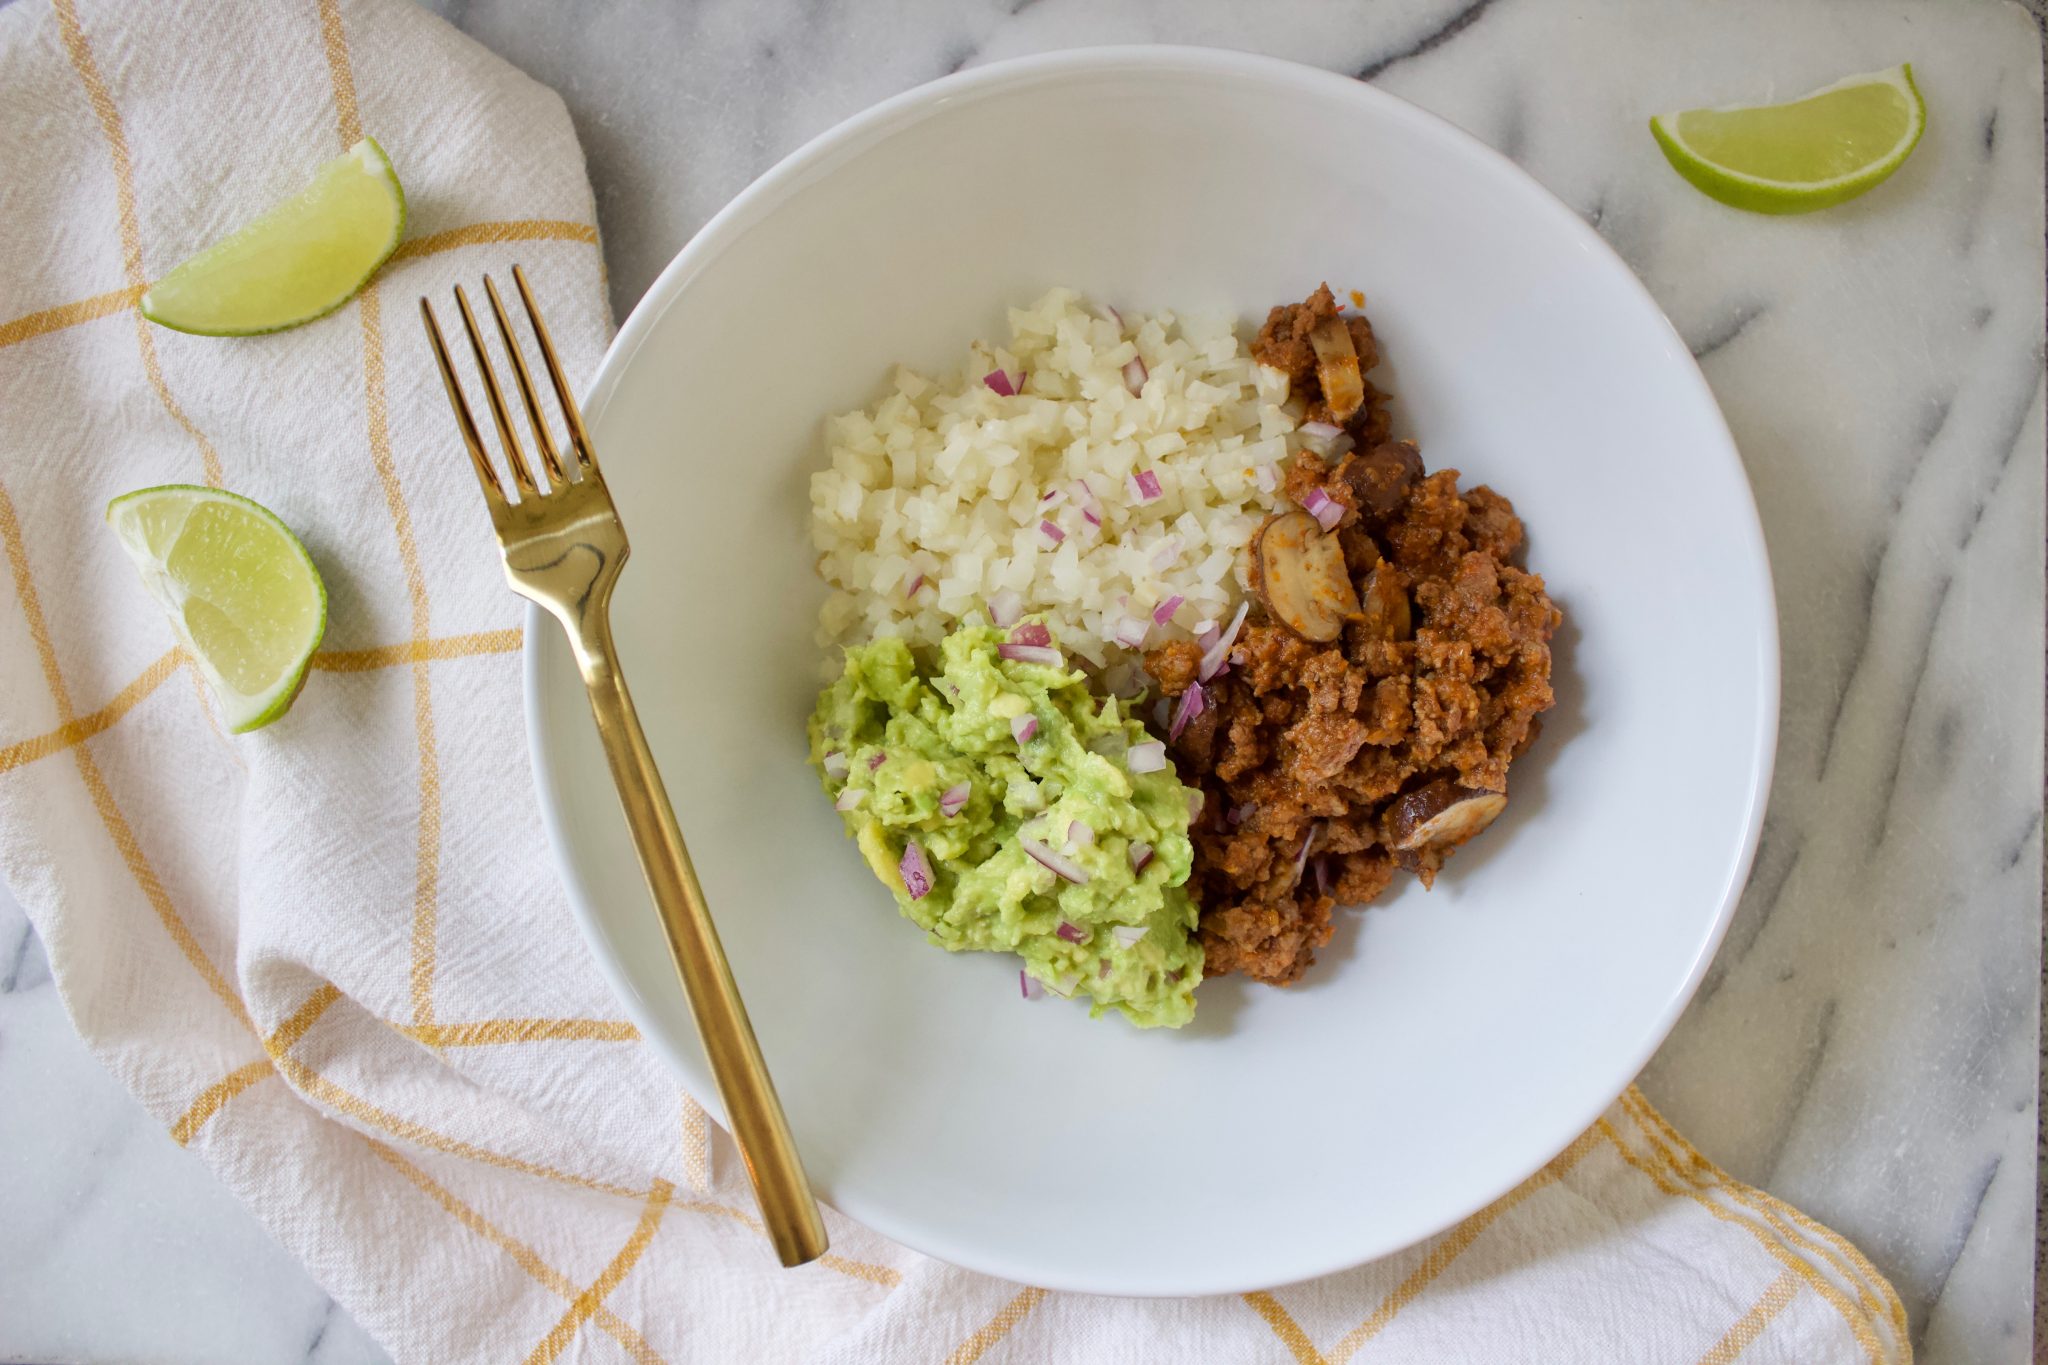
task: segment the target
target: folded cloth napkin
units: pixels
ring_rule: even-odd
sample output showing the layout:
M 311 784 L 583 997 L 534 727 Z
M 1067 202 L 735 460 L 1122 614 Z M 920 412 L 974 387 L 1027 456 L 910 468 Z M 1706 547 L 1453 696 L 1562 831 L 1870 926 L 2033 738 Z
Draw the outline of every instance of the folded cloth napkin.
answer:
M 1892 1289 L 1842 1238 L 1708 1164 L 1631 1091 L 1539 1175 L 1449 1232 L 1397 1256 L 1310 1284 L 1203 1300 L 1119 1302 L 1002 1283 L 925 1258 L 828 1213 L 834 1252 L 817 1265 L 782 1271 L 761 1237 L 738 1156 L 624 1022 L 585 953 L 550 865 L 529 780 L 520 710 L 519 625 L 411 301 L 524 259 L 571 374 L 589 376 L 610 330 L 592 198 L 568 117 L 557 97 L 402 0 L 280 0 L 125 6 L 102 0 L 23 0 L 0 11 L 0 218 L 0 541 L 0 871 L 42 935 L 65 1006 L 90 1048 L 397 1359 L 426 1362 L 573 1359 L 706 1362 L 1233 1361 L 1900 1361 L 1909 1355 L 1904 1314 Z M 296 708 L 266 730 L 230 739 L 101 517 L 114 494 L 170 481 L 216 483 L 267 504 L 303 535 L 331 591 L 329 635 Z M 390 152 L 411 198 L 407 241 L 369 289 L 337 314 L 280 336 L 220 341 L 160 331 L 136 311 L 145 282 L 245 220 L 368 131 Z

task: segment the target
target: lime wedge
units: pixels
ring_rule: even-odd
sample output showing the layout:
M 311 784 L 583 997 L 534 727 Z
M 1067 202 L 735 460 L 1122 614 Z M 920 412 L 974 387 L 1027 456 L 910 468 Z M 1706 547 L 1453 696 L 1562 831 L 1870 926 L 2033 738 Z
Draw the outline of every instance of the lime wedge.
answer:
M 321 166 L 306 189 L 280 203 L 249 224 L 175 268 L 145 293 L 140 304 L 144 317 L 174 330 L 216 336 L 252 335 L 294 327 L 335 310 L 356 294 L 397 246 L 407 217 L 404 194 L 391 164 L 376 141 L 365 138 L 341 156 Z
M 1773 105 L 1687 110 L 1655 116 L 1650 129 L 1671 164 L 1688 181 L 1713 198 L 1737 208 L 1763 213 L 1792 214 L 1823 208 L 1860 195 L 1889 177 L 1910 155 L 1925 128 L 1926 108 L 1907 64 L 1883 71 L 1853 76 L 1789 102 Z
M 145 587 L 166 610 L 174 631 L 212 687 L 231 729 L 238 733 L 259 728 L 285 713 L 297 694 L 326 623 L 326 591 L 304 545 L 272 512 L 243 497 L 212 488 L 171 484 L 117 496 L 107 507 L 107 521 L 138 568 Z

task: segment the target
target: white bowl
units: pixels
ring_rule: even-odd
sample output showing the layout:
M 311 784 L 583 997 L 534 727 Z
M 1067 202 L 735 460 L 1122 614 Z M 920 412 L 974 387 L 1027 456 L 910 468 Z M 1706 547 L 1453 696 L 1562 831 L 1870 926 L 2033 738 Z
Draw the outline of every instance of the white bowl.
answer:
M 1071 52 L 993 65 L 908 92 L 821 136 L 763 176 L 688 243 L 624 324 L 586 407 L 635 549 L 615 606 L 623 659 L 753 1019 L 821 1196 L 879 1232 L 954 1263 L 1035 1285 L 1133 1296 L 1239 1291 L 1328 1273 L 1416 1243 L 1513 1188 L 1590 1124 L 1660 1043 L 1701 978 L 1743 883 L 1759 827 L 1775 739 L 1779 659 L 1769 569 L 1742 466 L 1703 378 L 1644 288 L 1582 222 L 1508 162 L 1449 125 L 1369 86 L 1294 64 L 1212 51 L 1139 48 Z M 1283 992 L 1225 977 L 1202 985 L 1195 1024 L 1145 1033 L 1058 1000 L 1021 1001 L 1011 958 L 930 948 L 864 867 L 805 761 L 804 725 L 819 674 L 806 479 L 821 463 L 820 418 L 873 400 L 893 363 L 950 364 L 972 338 L 1003 336 L 1004 309 L 1062 283 L 1138 309 L 1229 310 L 1250 322 L 1323 281 L 1363 291 L 1389 361 L 1375 374 L 1431 468 L 1453 466 L 1511 496 L 1530 530 L 1528 557 L 1568 616 L 1557 645 L 1557 708 L 1515 773 L 1510 811 L 1426 893 L 1410 879 L 1370 910 L 1349 911 L 1304 982 Z M 662 944 L 560 631 L 536 613 L 527 629 L 529 726 L 548 827 L 591 944 L 645 1034 L 714 1113 L 717 1099 Z

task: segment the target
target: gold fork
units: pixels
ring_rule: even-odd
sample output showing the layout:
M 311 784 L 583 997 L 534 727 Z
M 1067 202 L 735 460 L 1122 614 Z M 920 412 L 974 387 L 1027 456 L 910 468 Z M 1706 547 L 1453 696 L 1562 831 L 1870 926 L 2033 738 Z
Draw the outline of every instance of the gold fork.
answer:
M 487 274 L 483 282 L 540 457 L 539 469 L 524 458 L 468 299 L 459 284 L 454 291 L 518 498 L 510 501 L 490 463 L 427 298 L 420 298 L 423 321 L 499 541 L 512 590 L 547 609 L 564 627 L 583 678 L 600 736 L 643 870 L 774 1246 L 786 1267 L 809 1262 L 824 1253 L 828 1239 L 782 1110 L 617 661 L 609 623 L 609 600 L 630 547 L 524 271 L 515 265 L 512 273 L 565 419 L 569 449 L 558 453 L 498 291 Z

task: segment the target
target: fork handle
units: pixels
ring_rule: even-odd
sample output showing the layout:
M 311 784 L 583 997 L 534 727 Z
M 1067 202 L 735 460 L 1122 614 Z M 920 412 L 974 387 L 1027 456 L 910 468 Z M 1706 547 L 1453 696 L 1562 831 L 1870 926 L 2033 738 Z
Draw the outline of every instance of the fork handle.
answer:
M 827 1234 L 779 1101 L 613 649 L 606 612 L 585 620 L 596 638 L 577 642 L 576 652 L 598 730 L 640 862 L 771 1239 L 784 1266 L 796 1266 L 818 1258 L 828 1246 Z

